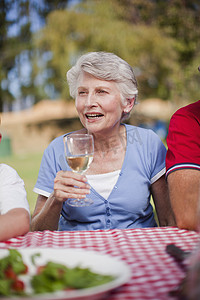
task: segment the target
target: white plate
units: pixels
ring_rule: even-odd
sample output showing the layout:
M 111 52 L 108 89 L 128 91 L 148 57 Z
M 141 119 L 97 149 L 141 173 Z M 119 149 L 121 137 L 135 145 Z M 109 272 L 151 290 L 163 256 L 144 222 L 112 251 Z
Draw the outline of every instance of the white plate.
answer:
M 74 300 L 94 300 L 99 299 L 111 290 L 116 288 L 126 283 L 131 277 L 131 270 L 129 266 L 125 263 L 117 258 L 108 255 L 104 255 L 100 253 L 81 249 L 71 249 L 41 248 L 28 248 L 24 249 L 17 249 L 22 254 L 23 260 L 29 267 L 29 274 L 32 275 L 35 273 L 35 268 L 32 264 L 31 259 L 31 255 L 37 253 L 41 253 L 40 257 L 35 257 L 36 265 L 44 265 L 47 261 L 51 261 L 64 264 L 69 267 L 79 266 L 84 268 L 89 267 L 91 270 L 100 274 L 111 275 L 115 276 L 114 280 L 108 283 L 95 287 L 77 290 L 67 291 L 61 291 L 54 293 L 43 294 L 27 297 L 23 297 L 23 299 L 36 300 L 42 299 L 55 300 L 61 299 Z M 8 250 L 0 250 L 0 258 L 1 258 L 8 254 Z M 22 278 L 25 282 L 28 277 L 28 274 Z M 19 297 L 12 297 L 12 299 L 19 299 Z M 5 297 L 0 300 L 6 299 L 7 300 L 9 299 Z

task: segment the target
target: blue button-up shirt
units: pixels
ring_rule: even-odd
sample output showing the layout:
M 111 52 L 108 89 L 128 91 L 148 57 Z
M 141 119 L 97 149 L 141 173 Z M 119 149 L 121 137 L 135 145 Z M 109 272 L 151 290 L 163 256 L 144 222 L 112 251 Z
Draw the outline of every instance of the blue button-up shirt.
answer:
M 151 184 L 161 177 L 165 172 L 165 164 L 166 148 L 158 136 L 151 130 L 137 127 L 129 125 L 125 125 L 127 134 L 127 145 L 125 157 L 121 171 L 117 181 L 112 191 L 106 200 L 91 187 L 89 196 L 94 202 L 91 206 L 85 207 L 71 207 L 64 201 L 59 224 L 59 230 L 86 230 L 109 229 L 120 228 L 118 229 L 149 227 L 157 226 L 155 221 L 152 207 L 150 203 L 150 199 L 151 195 L 150 190 Z M 37 182 L 34 191 L 48 197 L 53 190 L 54 180 L 56 173 L 60 170 L 70 170 L 65 160 L 63 141 L 63 136 L 55 139 L 48 147 L 44 153 Z

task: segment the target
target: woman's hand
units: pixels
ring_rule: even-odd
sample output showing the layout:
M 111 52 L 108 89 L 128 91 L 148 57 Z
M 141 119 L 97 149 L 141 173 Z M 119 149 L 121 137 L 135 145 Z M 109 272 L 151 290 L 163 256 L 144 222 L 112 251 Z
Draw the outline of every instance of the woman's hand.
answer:
M 90 186 L 87 182 L 87 178 L 83 175 L 69 171 L 59 171 L 56 176 L 54 180 L 54 191 L 53 193 L 56 200 L 63 202 L 67 200 L 65 199 L 71 198 L 82 199 L 86 197 L 86 195 L 90 193 Z
M 36 205 L 35 210 L 32 216 L 31 229 L 32 231 L 49 230 L 58 230 L 58 224 L 63 203 L 65 201 L 69 198 L 76 198 L 81 199 L 85 197 L 90 191 L 90 186 L 86 183 L 87 181 L 86 177 L 83 175 L 71 172 L 72 171 L 59 171 L 56 176 L 54 182 L 54 190 L 48 198 L 39 194 Z

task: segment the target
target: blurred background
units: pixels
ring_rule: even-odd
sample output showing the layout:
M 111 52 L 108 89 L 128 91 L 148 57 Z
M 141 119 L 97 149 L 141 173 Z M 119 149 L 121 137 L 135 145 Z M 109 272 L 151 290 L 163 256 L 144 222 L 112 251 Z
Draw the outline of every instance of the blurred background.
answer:
M 138 83 L 139 94 L 138 103 L 135 107 L 128 123 L 153 129 L 165 143 L 170 117 L 178 108 L 199 99 L 199 80 L 198 67 L 200 63 L 200 0 L 195 0 L 73 0 L 1 0 L 0 5 L 0 109 L 1 123 L 0 130 L 3 136 L 2 142 L 0 146 L 0 161 L 8 164 L 16 169 L 20 176 L 24 179 L 31 211 L 33 211 L 37 195 L 32 192 L 37 176 L 43 152 L 51 140 L 57 136 L 69 131 L 81 128 L 74 105 L 74 101 L 70 98 L 66 78 L 66 73 L 80 55 L 89 51 L 104 51 L 113 52 L 124 59 L 133 67 Z

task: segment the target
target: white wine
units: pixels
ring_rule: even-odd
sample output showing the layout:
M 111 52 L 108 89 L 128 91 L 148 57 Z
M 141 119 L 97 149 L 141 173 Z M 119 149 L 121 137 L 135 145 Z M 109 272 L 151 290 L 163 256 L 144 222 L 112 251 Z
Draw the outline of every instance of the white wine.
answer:
M 66 161 L 67 159 L 68 164 L 73 171 L 79 173 L 81 173 L 87 170 L 89 167 L 93 159 L 93 155 L 83 155 L 79 156 L 66 156 Z
M 93 158 L 94 150 L 94 140 L 92 135 L 88 134 L 70 133 L 71 134 L 64 135 L 63 139 L 64 143 L 65 158 L 69 166 L 72 170 L 74 172 L 81 174 L 85 172 L 89 167 L 92 162 Z M 82 207 L 91 205 L 94 201 L 89 198 L 79 199 L 78 194 L 77 196 L 78 198 L 71 198 L 67 199 L 67 204 L 73 207 Z M 73 187 L 78 187 L 75 183 Z M 75 182 L 76 183 L 76 179 Z

